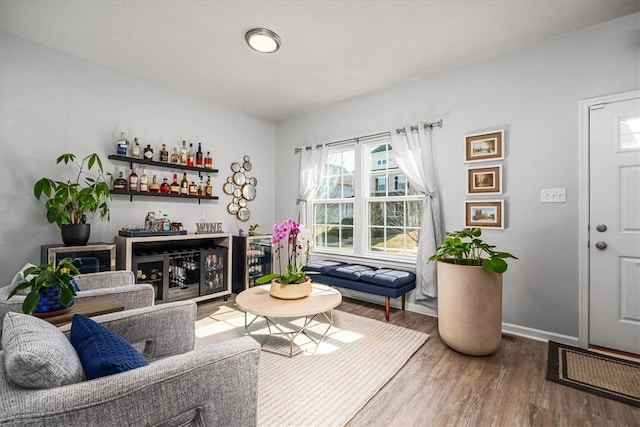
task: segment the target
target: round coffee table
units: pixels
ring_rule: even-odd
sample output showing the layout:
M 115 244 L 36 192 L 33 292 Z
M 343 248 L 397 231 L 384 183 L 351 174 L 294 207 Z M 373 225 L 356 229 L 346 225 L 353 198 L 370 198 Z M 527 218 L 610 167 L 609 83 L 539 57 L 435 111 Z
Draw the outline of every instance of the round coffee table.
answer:
M 281 335 L 287 338 L 289 342 L 289 357 L 293 357 L 293 346 L 295 338 L 302 333 L 314 342 L 317 349 L 333 324 L 332 309 L 338 306 L 342 300 L 342 294 L 337 290 L 328 286 L 319 284 L 312 284 L 312 294 L 304 298 L 293 300 L 285 300 L 272 297 L 269 293 L 270 285 L 252 287 L 238 294 L 235 301 L 239 308 L 245 312 L 245 328 L 248 334 L 252 335 L 249 329 L 255 320 L 261 317 L 265 319 L 270 335 Z M 316 340 L 307 333 L 307 328 L 318 315 L 324 315 L 329 325 L 320 338 Z M 286 331 L 273 319 L 284 318 L 289 319 L 305 317 L 303 325 L 291 331 Z M 247 313 L 255 316 L 249 323 Z M 263 350 L 281 354 L 276 351 L 272 351 L 263 346 Z M 272 332 L 271 327 L 272 325 L 278 332 Z

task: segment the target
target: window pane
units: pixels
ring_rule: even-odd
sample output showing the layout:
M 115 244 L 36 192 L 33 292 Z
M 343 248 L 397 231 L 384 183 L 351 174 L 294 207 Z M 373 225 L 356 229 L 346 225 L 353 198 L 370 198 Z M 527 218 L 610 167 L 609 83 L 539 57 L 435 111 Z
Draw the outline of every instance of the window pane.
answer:
M 340 224 L 340 206 L 342 205 L 335 203 L 329 203 L 331 204 L 327 204 L 327 224 Z
M 407 204 L 407 227 L 419 227 L 421 222 L 423 207 L 423 201 L 408 201 Z
M 326 204 L 315 204 L 314 207 L 314 222 L 317 224 L 325 224 L 326 222 Z
M 370 225 L 375 226 L 384 226 L 384 202 L 370 202 L 369 205 L 370 209 L 369 211 L 370 221 Z
M 384 246 L 385 234 L 384 236 L 385 229 L 381 227 L 370 227 L 370 250 L 375 252 L 376 251 L 380 252 L 384 250 Z
M 386 226 L 404 226 L 405 222 L 404 207 L 404 202 L 387 202 L 386 205 Z
M 316 226 L 315 228 L 314 226 L 315 245 L 318 247 L 325 247 L 326 245 L 326 227 L 322 226 Z

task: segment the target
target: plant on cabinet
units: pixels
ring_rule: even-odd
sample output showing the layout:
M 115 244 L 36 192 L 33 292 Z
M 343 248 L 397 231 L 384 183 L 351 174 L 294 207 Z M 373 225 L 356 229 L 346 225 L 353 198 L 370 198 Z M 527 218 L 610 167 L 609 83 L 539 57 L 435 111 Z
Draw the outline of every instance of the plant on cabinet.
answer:
M 76 156 L 71 153 L 66 153 L 59 156 L 56 161 L 57 164 L 73 165 L 78 168 L 74 179 L 59 181 L 44 177 L 34 183 L 34 196 L 39 200 L 45 195 L 48 199 L 45 205 L 49 223 L 55 223 L 60 227 L 63 242 L 68 246 L 84 245 L 88 242 L 90 231 L 90 225 L 86 223 L 86 213 L 98 213 L 100 218 L 109 220 L 110 185 L 113 178 L 110 173 L 104 174 L 102 162 L 98 154 L 93 153 L 83 158 L 80 162 L 76 162 Z

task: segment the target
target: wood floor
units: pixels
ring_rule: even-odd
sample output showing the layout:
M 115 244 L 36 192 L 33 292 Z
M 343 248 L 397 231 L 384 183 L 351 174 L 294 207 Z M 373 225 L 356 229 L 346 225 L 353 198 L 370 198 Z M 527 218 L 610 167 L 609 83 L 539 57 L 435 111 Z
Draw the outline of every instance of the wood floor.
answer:
M 499 350 L 489 357 L 473 357 L 460 354 L 448 348 L 438 336 L 437 319 L 415 313 L 392 309 L 390 323 L 427 333 L 431 336 L 390 382 L 378 392 L 358 414 L 349 422 L 348 426 L 596 426 L 640 426 L 640 409 L 550 382 L 545 380 L 547 352 L 547 343 L 516 337 L 505 337 Z M 337 309 L 367 317 L 384 321 L 384 307 L 346 298 Z M 227 302 L 217 301 L 199 304 L 198 319 L 211 313 L 220 304 L 233 304 L 233 297 Z

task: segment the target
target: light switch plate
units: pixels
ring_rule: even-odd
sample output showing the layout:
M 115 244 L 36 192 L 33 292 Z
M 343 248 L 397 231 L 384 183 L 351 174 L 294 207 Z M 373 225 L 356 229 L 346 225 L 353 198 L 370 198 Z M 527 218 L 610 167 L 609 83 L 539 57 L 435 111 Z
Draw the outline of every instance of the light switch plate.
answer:
M 566 203 L 566 188 L 547 188 L 545 189 L 541 189 L 541 203 Z

